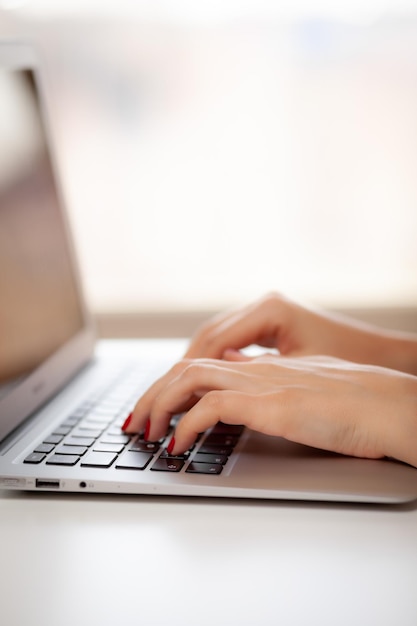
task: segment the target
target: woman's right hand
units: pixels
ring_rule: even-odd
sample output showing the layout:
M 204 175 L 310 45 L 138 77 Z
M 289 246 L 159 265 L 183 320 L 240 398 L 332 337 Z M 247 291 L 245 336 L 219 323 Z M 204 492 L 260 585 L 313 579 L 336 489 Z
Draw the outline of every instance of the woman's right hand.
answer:
M 370 365 L 362 365 L 325 356 L 316 356 L 293 358 L 267 355 L 253 358 L 246 357 L 243 363 L 211 359 L 184 359 L 151 386 L 139 400 L 123 429 L 129 434 L 145 430 L 145 438 L 155 442 L 165 436 L 173 415 L 182 414 L 168 448 L 169 454 L 181 454 L 193 445 L 198 435 L 221 421 L 227 424 L 244 425 L 263 434 L 283 437 L 291 441 L 347 455 L 370 458 L 394 457 L 417 467 L 417 378 L 396 371 Z

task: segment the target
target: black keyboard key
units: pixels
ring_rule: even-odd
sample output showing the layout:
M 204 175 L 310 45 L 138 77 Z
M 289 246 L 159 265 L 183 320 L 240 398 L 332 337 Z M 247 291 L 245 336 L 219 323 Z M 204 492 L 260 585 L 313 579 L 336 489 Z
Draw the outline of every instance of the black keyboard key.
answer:
M 124 445 L 120 444 L 114 444 L 108 443 L 110 444 L 102 443 L 97 443 L 93 445 L 93 450 L 99 452 L 110 452 L 119 454 L 124 449 Z
M 122 434 L 121 431 L 120 427 L 118 427 L 113 425 L 107 430 L 106 435 L 114 436 L 118 436 Z
M 45 443 L 38 445 L 34 451 L 34 452 L 46 454 L 50 453 L 54 448 L 55 446 L 52 444 L 43 444 Z
M 56 453 L 58 454 L 69 455 L 74 455 L 81 456 L 85 454 L 88 449 L 87 447 L 83 446 L 79 446 L 61 445 L 56 449 Z
M 130 450 L 134 451 L 133 450 L 145 452 L 150 452 L 154 454 L 160 449 L 160 444 L 156 442 L 148 442 L 141 440 L 137 440 L 132 443 Z
M 244 426 L 240 425 L 225 424 L 220 422 L 214 426 L 211 432 L 213 434 L 219 435 L 221 434 L 234 435 L 236 436 L 241 434 L 244 430 Z
M 155 441 L 151 441 L 147 439 L 145 441 L 144 435 L 144 431 L 140 433 L 137 439 L 138 441 L 142 441 L 147 443 L 151 443 L 158 444 L 162 445 L 169 435 L 168 434 L 164 437 L 160 439 Z
M 208 445 L 204 444 L 199 448 L 198 453 L 205 454 L 212 454 L 229 456 L 233 451 L 233 446 Z
M 107 443 L 122 444 L 124 445 L 128 443 L 131 439 L 131 437 L 127 435 L 117 434 L 119 435 L 114 435 L 104 434 L 100 440 L 100 443 Z
M 103 432 L 108 426 L 108 424 L 104 422 L 92 422 L 87 420 L 82 422 L 81 422 L 78 427 L 79 431 L 91 430 Z
M 164 458 L 158 458 L 155 462 L 151 468 L 151 470 L 158 471 L 177 472 L 181 470 L 184 465 L 184 460 L 179 458 L 171 457 Z
M 79 460 L 79 456 L 69 455 L 53 454 L 46 462 L 47 465 L 59 465 L 72 466 L 76 464 Z
M 79 422 L 81 418 L 77 417 L 68 417 L 61 425 L 61 426 L 66 427 L 74 427 Z
M 227 462 L 228 456 L 224 455 L 208 454 L 198 453 L 193 457 L 193 462 L 200 463 L 218 464 L 223 465 Z
M 68 434 L 72 429 L 72 427 L 70 426 L 65 426 L 61 425 L 53 431 L 52 435 L 59 435 L 64 436 Z
M 71 436 L 75 438 L 84 438 L 84 437 L 96 439 L 101 435 L 103 431 L 100 429 L 87 429 L 79 427 L 73 432 Z
M 89 414 L 86 418 L 88 422 L 94 423 L 98 423 L 102 424 L 103 423 L 107 425 L 111 423 L 113 420 L 113 416 L 106 416 L 98 414 L 92 413 L 93 414 Z
M 75 418 L 80 419 L 92 408 L 90 402 L 85 402 L 84 404 L 78 407 L 71 413 L 69 417 L 71 418 Z
M 98 416 L 99 415 L 106 417 L 111 419 L 115 417 L 117 412 L 118 412 L 118 409 L 114 407 L 109 407 L 101 405 L 97 405 L 99 406 L 95 407 L 93 413 Z
M 186 472 L 190 473 L 207 474 L 219 474 L 222 472 L 223 466 L 219 464 L 213 464 L 193 462 L 187 468 Z
M 41 463 L 45 458 L 46 456 L 45 454 L 38 452 L 34 452 L 30 454 L 24 459 L 24 463 L 37 464 Z
M 237 444 L 239 437 L 235 435 L 219 434 L 221 435 L 213 434 L 209 434 L 204 441 L 205 446 L 206 445 L 229 446 L 233 447 Z
M 119 458 L 116 464 L 116 468 L 121 469 L 128 469 L 141 470 L 145 468 L 153 457 L 154 456 L 150 453 L 131 451 L 129 451 Z
M 85 438 L 78 437 L 74 437 L 70 436 L 65 440 L 64 445 L 74 445 L 79 446 L 77 445 L 89 447 L 93 445 L 95 443 L 95 439 L 94 438 L 90 438 L 84 437 Z
M 190 455 L 190 451 L 185 451 L 183 454 L 174 456 L 168 453 L 168 452 L 165 448 L 161 453 L 159 458 L 170 458 L 186 460 Z
M 62 441 L 63 437 L 62 435 L 56 435 L 52 434 L 43 440 L 43 443 L 47 443 L 56 445 Z
M 82 419 L 85 417 L 87 411 L 85 410 L 81 410 L 83 411 L 75 411 L 69 415 L 68 416 L 65 421 L 68 425 L 77 423 Z
M 110 467 L 117 457 L 117 454 L 111 453 L 91 451 L 87 456 L 82 459 L 81 465 L 84 467 L 101 467 L 106 468 Z

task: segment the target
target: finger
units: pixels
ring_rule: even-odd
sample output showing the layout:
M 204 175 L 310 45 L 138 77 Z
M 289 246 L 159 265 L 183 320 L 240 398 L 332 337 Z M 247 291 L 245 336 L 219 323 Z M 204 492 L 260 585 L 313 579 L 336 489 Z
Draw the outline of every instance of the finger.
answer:
M 214 390 L 233 390 L 255 392 L 261 383 L 258 377 L 237 369 L 235 364 L 228 364 L 216 363 L 210 364 L 197 362 L 191 364 L 185 369 L 162 390 L 155 399 L 150 414 L 150 423 L 149 438 L 155 441 L 165 435 L 173 415 L 182 412 L 191 405 L 196 403 L 204 395 Z
M 203 324 L 201 326 L 195 334 L 183 358 L 197 358 L 205 355 L 205 346 L 209 337 L 217 332 L 218 328 L 227 323 L 229 319 L 233 319 L 238 314 L 236 310 L 228 311 L 218 314 Z
M 197 337 L 192 343 L 186 354 L 186 358 L 204 357 L 213 358 L 221 358 L 225 350 L 229 348 L 238 350 L 254 343 L 267 347 L 272 347 L 276 345 L 280 327 L 278 302 L 270 299 L 265 299 L 260 302 L 221 319 L 212 326 L 208 325 Z
M 171 451 L 173 455 L 180 454 L 191 447 L 197 438 L 199 433 L 203 432 L 220 421 L 229 424 L 242 424 L 247 426 L 251 425 L 256 408 L 254 407 L 256 396 L 247 393 L 227 390 L 217 391 L 211 391 L 202 397 L 198 402 L 178 423 L 173 439 L 174 445 Z
M 143 429 L 149 417 L 152 406 L 155 399 L 162 390 L 169 384 L 171 380 L 175 379 L 188 364 L 189 362 L 185 359 L 175 364 L 166 374 L 165 374 L 153 383 L 139 399 L 136 404 L 130 416 L 129 422 L 125 425 L 124 430 L 128 434 L 137 432 Z
M 150 386 L 137 402 L 123 429 L 128 434 L 138 432 L 144 428 L 147 421 L 150 417 L 151 411 L 157 397 L 165 389 L 191 365 L 197 366 L 212 365 L 217 364 L 230 369 L 234 367 L 233 363 L 228 364 L 224 362 L 210 359 L 200 359 L 196 360 L 184 359 L 172 367 L 169 371 Z M 181 407 L 177 411 L 189 409 L 189 404 Z

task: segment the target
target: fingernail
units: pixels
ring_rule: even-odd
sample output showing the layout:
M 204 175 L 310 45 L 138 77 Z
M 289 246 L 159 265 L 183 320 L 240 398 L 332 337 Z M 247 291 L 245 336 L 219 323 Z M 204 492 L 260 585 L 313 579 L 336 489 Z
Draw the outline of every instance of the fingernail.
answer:
M 133 415 L 133 413 L 130 413 L 128 417 L 126 419 L 121 428 L 122 431 L 125 431 L 129 425 L 132 419 Z
M 172 437 L 167 447 L 167 450 L 168 454 L 171 454 L 175 446 L 175 437 Z
M 144 439 L 147 441 L 149 438 L 150 429 L 151 425 L 150 420 L 149 418 L 146 423 L 144 435 Z

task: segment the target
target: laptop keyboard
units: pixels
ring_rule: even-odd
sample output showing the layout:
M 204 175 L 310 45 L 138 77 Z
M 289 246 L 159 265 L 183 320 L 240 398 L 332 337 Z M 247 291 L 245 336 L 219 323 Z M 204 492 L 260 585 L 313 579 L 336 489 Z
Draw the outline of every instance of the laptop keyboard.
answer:
M 170 429 L 165 438 L 155 442 L 146 441 L 143 433 L 128 435 L 121 432 L 121 426 L 131 411 L 138 396 L 138 375 L 132 375 L 119 379 L 109 388 L 95 392 L 89 399 L 85 401 L 63 420 L 61 424 L 40 441 L 30 454 L 24 459 L 24 463 L 66 466 L 67 467 L 78 466 L 103 469 L 112 467 L 118 470 L 147 470 L 163 472 L 181 472 L 219 475 L 228 461 L 244 429 L 244 426 L 228 425 L 220 422 L 200 437 L 192 449 L 179 456 L 169 455 L 166 449 L 179 416 L 173 418 Z

